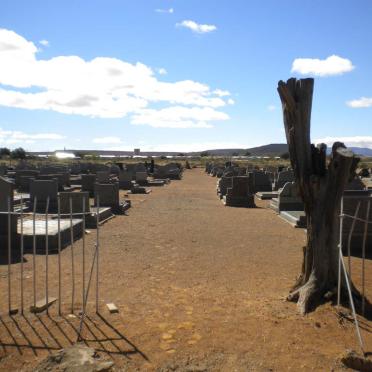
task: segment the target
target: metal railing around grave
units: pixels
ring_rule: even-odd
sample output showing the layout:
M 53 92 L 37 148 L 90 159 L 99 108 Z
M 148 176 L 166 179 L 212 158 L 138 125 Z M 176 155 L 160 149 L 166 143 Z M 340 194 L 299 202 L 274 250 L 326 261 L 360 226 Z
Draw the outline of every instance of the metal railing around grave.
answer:
M 349 301 L 355 325 L 358 341 L 363 354 L 365 353 L 365 349 L 362 337 L 354 303 L 351 284 L 352 280 L 352 266 L 351 262 L 352 248 L 352 243 L 353 239 L 357 238 L 359 247 L 361 251 L 361 293 L 362 297 L 361 312 L 364 317 L 365 313 L 365 301 L 366 297 L 365 284 L 366 280 L 365 271 L 366 250 L 368 242 L 372 233 L 372 220 L 371 215 L 372 193 L 367 191 L 346 192 L 341 200 L 340 217 L 339 255 L 338 280 L 338 291 L 337 304 L 340 305 L 341 289 L 342 278 L 344 278 L 347 286 Z M 347 268 L 344 261 L 343 254 L 345 254 L 347 261 Z M 346 245 L 344 241 L 345 231 L 347 234 Z M 345 210 L 345 203 L 349 203 L 349 207 Z M 356 233 L 357 224 L 360 227 Z M 349 224 L 345 230 L 345 223 Z M 350 208 L 351 201 L 352 208 Z
M 24 212 L 25 203 L 21 195 L 19 207 L 19 211 L 14 211 L 12 206 L 13 200 L 8 197 L 8 210 L 0 212 L 0 215 L 5 216 L 7 223 L 7 234 L 5 234 L 5 246 L 2 250 L 6 249 L 7 271 L 6 275 L 7 279 L 6 289 L 9 315 L 13 315 L 19 311 L 23 315 L 25 311 L 25 272 L 24 268 L 25 258 L 25 221 L 31 222 L 28 226 L 32 225 L 32 231 L 27 237 L 29 241 L 32 239 L 31 259 L 32 263 L 32 303 L 29 309 L 37 309 L 40 298 L 37 284 L 40 280 L 44 282 L 45 296 L 41 301 L 46 305 L 44 310 L 49 316 L 49 305 L 51 297 L 50 276 L 56 273 L 50 271 L 49 263 L 50 257 L 50 240 L 49 231 L 50 225 L 57 226 L 57 290 L 53 291 L 58 293 L 57 302 L 58 315 L 62 316 L 63 306 L 70 308 L 70 313 L 74 313 L 74 308 L 77 301 L 82 304 L 80 324 L 78 334 L 78 340 L 80 339 L 85 315 L 86 317 L 89 293 L 92 286 L 92 279 L 95 275 L 95 310 L 98 314 L 99 298 L 100 270 L 99 266 L 100 236 L 99 209 L 100 211 L 99 195 L 96 200 L 96 208 L 92 211 L 86 209 L 85 197 L 82 198 L 82 211 L 78 213 L 73 213 L 73 199 L 69 197 L 69 213 L 61 213 L 60 195 L 57 199 L 57 210 L 51 213 L 50 208 L 50 198 L 45 199 L 45 213 L 37 212 L 38 201 L 36 197 L 31 203 L 32 212 Z M 96 232 L 94 242 L 93 254 L 90 267 L 87 267 L 86 240 L 86 217 L 96 218 Z M 70 246 L 70 253 L 69 264 L 71 272 L 71 280 L 69 284 L 64 283 L 62 275 L 62 262 L 61 258 L 62 248 L 65 243 Z M 81 262 L 77 262 L 74 249 L 76 226 L 76 221 L 78 221 L 82 242 Z M 44 246 L 44 270 L 40 270 L 36 263 L 37 251 L 37 245 L 40 249 L 40 237 Z M 19 245 L 20 268 L 16 274 L 12 271 L 14 247 Z M 80 277 L 82 278 L 80 300 L 76 292 L 76 276 L 78 267 L 81 267 Z M 63 288 L 65 284 L 70 285 L 71 295 L 70 301 L 63 294 Z M 17 290 L 16 296 L 14 296 L 14 275 L 18 275 L 20 284 Z M 19 307 L 14 306 L 14 297 L 20 298 Z M 64 243 L 62 239 L 62 233 L 64 229 L 64 235 Z M 43 223 L 42 231 L 40 235 L 40 227 Z M 66 240 L 66 231 L 69 236 Z M 61 227 L 62 222 L 64 227 Z

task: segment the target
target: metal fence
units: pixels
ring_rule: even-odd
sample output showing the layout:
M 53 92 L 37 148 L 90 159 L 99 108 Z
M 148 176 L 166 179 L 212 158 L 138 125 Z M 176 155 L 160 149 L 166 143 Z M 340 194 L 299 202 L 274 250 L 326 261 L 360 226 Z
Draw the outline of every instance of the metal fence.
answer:
M 355 229 L 357 222 L 359 225 L 359 243 L 361 250 L 361 295 L 362 297 L 361 312 L 364 317 L 365 313 L 365 300 L 366 296 L 365 287 L 365 266 L 367 242 L 369 237 L 369 230 L 372 235 L 372 225 L 371 212 L 372 192 L 360 192 L 346 192 L 341 200 L 340 217 L 339 255 L 338 276 L 338 291 L 337 304 L 340 305 L 341 289 L 342 280 L 344 279 L 346 284 L 351 309 L 354 320 L 358 341 L 363 354 L 365 353 L 364 343 L 361 334 L 355 306 L 353 298 L 351 285 L 352 281 L 352 266 L 351 262 L 352 248 L 352 241 L 356 234 Z M 352 201 L 355 206 L 354 213 L 351 214 L 351 209 L 345 210 L 345 203 Z M 345 231 L 345 223 L 348 222 L 347 237 L 346 242 L 344 241 Z M 347 262 L 347 268 L 343 256 L 345 254 Z
M 57 210 L 50 211 L 50 201 L 49 196 L 43 203 L 46 212 L 41 213 L 38 207 L 38 201 L 35 196 L 30 206 L 31 212 L 23 212 L 26 205 L 21 195 L 19 211 L 13 211 L 13 198 L 8 198 L 8 210 L 0 212 L 0 215 L 6 216 L 7 226 L 7 233 L 5 238 L 7 267 L 7 286 L 8 310 L 9 316 L 19 312 L 23 315 L 25 311 L 25 288 L 24 284 L 25 278 L 24 266 L 25 260 L 25 239 L 24 224 L 26 220 L 31 221 L 32 227 L 32 248 L 31 252 L 32 272 L 32 303 L 29 309 L 37 310 L 40 298 L 46 305 L 44 310 L 49 316 L 49 303 L 51 289 L 58 293 L 57 302 L 57 315 L 62 316 L 62 305 L 70 307 L 70 313 L 74 313 L 74 307 L 79 297 L 82 304 L 80 325 L 78 335 L 78 341 L 80 338 L 85 316 L 87 312 L 87 304 L 93 278 L 95 275 L 95 310 L 98 314 L 99 298 L 99 285 L 100 281 L 99 254 L 100 249 L 99 196 L 96 197 L 96 205 L 93 211 L 86 211 L 84 195 L 82 202 L 82 211 L 78 213 L 73 213 L 73 202 L 70 196 L 69 201 L 69 213 L 61 213 L 61 204 L 60 197 L 57 198 Z M 55 276 L 56 272 L 50 272 L 49 263 L 50 257 L 50 241 L 49 230 L 52 220 L 57 227 L 57 251 L 52 253 L 57 253 L 58 281 L 57 288 L 51 288 L 50 283 L 50 275 Z M 87 263 L 86 242 L 86 217 L 96 218 L 96 230 L 90 267 Z M 69 245 L 70 253 L 69 263 L 72 277 L 70 284 L 65 284 L 62 275 L 62 264 L 61 255 L 63 244 Z M 45 244 L 43 272 L 45 269 L 45 275 L 41 276 L 36 264 L 36 258 L 39 254 L 36 247 L 40 245 L 40 230 L 38 235 L 37 230 L 41 225 L 44 235 L 42 242 Z M 74 246 L 75 238 L 73 229 L 78 218 L 81 225 L 82 235 L 81 233 L 82 244 L 81 261 L 77 262 Z M 18 245 L 20 260 L 20 271 L 13 274 L 13 256 L 15 249 Z M 15 275 L 20 275 L 20 292 L 14 296 L 12 282 Z M 76 276 L 78 268 L 81 268 L 80 276 L 82 280 L 80 293 L 76 293 Z M 62 229 L 60 224 L 64 221 L 64 231 L 70 232 L 69 241 L 61 241 Z M 71 298 L 67 299 L 63 294 L 64 285 L 70 285 Z M 45 292 L 39 290 L 37 284 L 41 279 L 44 283 Z M 16 307 L 14 297 L 20 297 L 20 302 Z M 66 232 L 63 239 L 66 240 Z M 30 240 L 30 234 L 26 237 Z

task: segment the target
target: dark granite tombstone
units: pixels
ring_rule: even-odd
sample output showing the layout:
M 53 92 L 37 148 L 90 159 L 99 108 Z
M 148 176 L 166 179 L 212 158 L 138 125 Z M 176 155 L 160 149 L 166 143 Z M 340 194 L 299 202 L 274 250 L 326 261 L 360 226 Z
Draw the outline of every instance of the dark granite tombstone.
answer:
M 119 177 L 119 187 L 120 189 L 129 190 L 132 188 L 132 179 L 133 177 L 131 172 L 125 171 L 120 171 L 119 174 L 118 179 Z
M 6 175 L 7 171 L 7 167 L 5 165 L 1 164 L 0 167 L 0 176 L 2 176 Z
M 261 171 L 254 171 L 248 175 L 252 178 L 253 186 L 253 190 L 251 191 L 257 192 L 261 191 L 262 192 L 267 192 L 272 191 L 272 184 L 267 174 Z
M 58 195 L 58 181 L 54 179 L 50 180 L 30 180 L 30 200 L 32 208 L 33 208 L 35 197 L 36 199 L 36 210 L 41 213 L 45 213 L 48 206 L 48 213 L 55 213 L 58 208 L 58 203 L 57 199 Z M 49 206 L 46 205 L 49 197 Z
M 126 201 L 123 203 L 120 202 L 119 193 L 119 183 L 109 184 L 98 184 L 98 182 L 95 186 L 95 206 L 97 206 L 99 201 L 99 207 L 107 207 L 111 208 L 112 212 L 117 214 L 121 214 L 130 207 L 130 203 Z
M 227 192 L 223 199 L 225 205 L 229 206 L 242 207 L 246 207 L 250 208 L 255 207 L 254 199 L 254 195 L 252 191 L 251 191 L 253 186 L 250 177 L 246 176 L 238 176 L 232 178 L 232 188 L 227 188 Z
M 97 171 L 96 174 L 96 182 L 99 183 L 110 183 L 110 172 L 108 171 Z
M 148 175 L 147 172 L 138 172 L 137 170 L 135 179 L 138 184 L 142 186 L 146 186 L 148 182 L 147 177 L 148 179 Z
M 90 212 L 89 196 L 89 192 L 59 192 L 60 202 L 60 214 L 70 214 L 70 210 L 73 213 L 82 213 L 85 211 L 86 213 Z M 81 216 L 77 217 L 81 219 Z
M 20 176 L 18 179 L 18 190 L 19 192 L 28 193 L 30 192 L 30 181 L 36 179 L 32 176 Z
M 95 186 L 96 180 L 96 175 L 92 174 L 82 174 L 81 177 L 81 186 L 82 184 L 81 190 L 84 191 L 89 192 L 90 197 L 93 197 L 94 195 Z
M 24 186 L 24 184 L 21 185 L 21 177 L 23 177 L 36 178 L 39 174 L 40 172 L 36 170 L 29 170 L 25 169 L 23 170 L 16 170 L 15 175 L 15 184 L 16 188 L 19 188 L 20 186 Z
M 277 190 L 278 190 L 283 187 L 288 182 L 293 182 L 295 181 L 294 176 L 294 174 L 292 170 L 284 170 L 278 173 L 278 177 L 274 185 L 274 189 Z
M 7 211 L 14 212 L 14 190 L 15 186 L 14 183 L 0 176 L 0 236 L 8 235 L 9 227 L 8 223 L 9 219 Z M 15 234 L 17 230 L 17 219 L 15 215 L 12 215 L 10 219 L 10 228 L 11 234 Z
M 41 174 L 36 178 L 39 180 L 56 180 L 57 182 L 58 187 L 58 191 L 64 191 L 64 186 L 66 186 L 68 181 L 66 179 L 66 175 L 62 174 Z
M 227 189 L 232 187 L 232 181 L 233 177 L 226 176 L 222 176 L 217 182 L 217 193 L 221 200 L 226 194 L 227 192 Z

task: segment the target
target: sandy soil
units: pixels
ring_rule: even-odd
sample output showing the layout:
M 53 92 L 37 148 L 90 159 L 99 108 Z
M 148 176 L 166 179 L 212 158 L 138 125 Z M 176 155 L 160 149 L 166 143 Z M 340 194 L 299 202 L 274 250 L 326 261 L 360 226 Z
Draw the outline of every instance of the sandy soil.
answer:
M 133 207 L 126 216 L 118 216 L 100 228 L 100 279 L 99 316 L 95 312 L 95 277 L 93 277 L 88 307 L 88 315 L 82 331 L 86 344 L 111 355 L 118 369 L 148 371 L 230 371 L 343 370 L 337 358 L 347 349 L 358 349 L 353 324 L 346 320 L 340 321 L 335 308 L 328 303 L 305 317 L 298 315 L 295 305 L 284 300 L 300 269 L 301 251 L 305 238 L 304 230 L 293 228 L 279 218 L 260 201 L 257 209 L 225 208 L 216 195 L 216 179 L 208 176 L 198 169 L 186 171 L 183 181 L 174 181 L 164 188 L 154 188 L 150 195 L 131 195 Z M 74 316 L 70 315 L 71 291 L 71 247 L 66 248 L 62 254 L 63 282 L 63 317 L 57 316 L 57 303 L 51 307 L 50 315 L 31 315 L 28 308 L 32 301 L 32 257 L 26 254 L 25 273 L 25 314 L 8 317 L 7 312 L 7 265 L 0 266 L 0 288 L 2 294 L 0 305 L 0 370 L 30 370 L 49 353 L 73 343 L 76 339 L 82 300 L 81 274 L 82 244 L 81 240 L 74 244 L 76 279 Z M 57 296 L 57 256 L 49 256 L 50 296 Z M 19 307 L 20 263 L 12 265 L 14 305 Z M 38 298 L 43 297 L 43 284 L 45 255 L 37 256 L 38 281 Z M 93 252 L 96 230 L 86 235 L 87 279 Z M 372 347 L 371 323 L 363 320 L 363 334 L 369 351 Z M 114 302 L 119 308 L 119 314 L 110 314 L 105 306 L 106 302 Z M 354 273 L 361 262 L 354 258 Z M 367 261 L 367 273 L 371 272 L 371 264 Z M 371 275 L 366 286 L 371 288 Z

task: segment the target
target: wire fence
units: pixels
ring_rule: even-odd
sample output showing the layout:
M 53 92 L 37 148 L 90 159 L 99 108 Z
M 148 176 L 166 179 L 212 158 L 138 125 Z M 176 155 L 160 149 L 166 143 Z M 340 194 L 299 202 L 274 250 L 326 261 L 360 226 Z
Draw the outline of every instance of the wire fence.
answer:
M 365 354 L 365 349 L 363 340 L 361 334 L 357 315 L 353 297 L 352 284 L 352 264 L 351 257 L 355 248 L 359 248 L 361 255 L 361 294 L 362 298 L 361 311 L 362 315 L 365 316 L 366 288 L 366 281 L 365 270 L 366 262 L 367 244 L 370 245 L 372 230 L 372 222 L 371 211 L 372 193 L 369 191 L 346 191 L 341 199 L 340 216 L 339 256 L 338 275 L 338 291 L 337 304 L 340 305 L 341 299 L 341 289 L 342 281 L 345 280 L 347 290 L 351 309 L 354 320 L 357 337 L 362 353 Z M 347 263 L 347 268 L 343 256 L 346 255 Z M 357 247 L 353 244 L 353 241 L 357 243 Z
M 13 203 L 13 198 L 9 197 L 7 203 L 7 211 L 1 211 L 0 216 L 4 216 L 2 221 L 7 224 L 7 233 L 5 239 L 7 274 L 7 290 L 8 314 L 12 315 L 19 312 L 23 315 L 26 309 L 25 302 L 25 272 L 24 268 L 25 260 L 25 237 L 32 246 L 31 253 L 32 271 L 32 291 L 30 311 L 35 313 L 45 311 L 49 316 L 49 306 L 51 302 L 57 301 L 57 312 L 60 317 L 66 307 L 70 309 L 70 314 L 74 313 L 76 303 L 82 304 L 80 325 L 78 335 L 79 341 L 87 310 L 87 305 L 90 291 L 93 285 L 92 280 L 95 275 L 95 310 L 98 314 L 100 273 L 99 266 L 100 234 L 100 206 L 99 195 L 96 196 L 95 208 L 89 209 L 89 196 L 82 195 L 79 211 L 75 213 L 76 207 L 73 203 L 73 198 L 69 196 L 69 213 L 61 213 L 61 200 L 58 194 L 55 207 L 51 208 L 51 201 L 49 197 L 39 203 L 36 195 L 29 205 L 31 211 L 27 212 L 25 200 L 21 197 L 16 212 Z M 86 218 L 96 218 L 96 230 L 90 267 L 87 266 L 86 237 Z M 57 253 L 57 288 L 50 287 L 55 285 L 55 280 L 51 281 L 51 277 L 55 278 L 56 273 L 50 269 L 51 239 L 50 230 L 56 228 L 56 253 L 53 246 L 53 254 Z M 69 285 L 63 279 L 61 252 L 65 245 L 69 245 L 70 253 L 68 260 L 69 269 L 71 273 L 71 279 Z M 79 263 L 77 259 L 73 244 L 80 236 L 82 240 L 82 250 L 79 254 Z M 19 250 L 20 267 L 13 274 L 13 253 Z M 38 259 L 39 266 L 37 266 L 37 257 L 40 253 L 42 247 L 45 259 L 41 270 L 40 265 L 40 259 Z M 77 272 L 80 268 L 79 278 L 81 278 L 81 293 L 76 293 L 77 281 Z M 71 297 L 69 300 L 62 294 L 68 285 Z M 19 280 L 20 285 L 14 293 L 13 279 Z M 58 293 L 56 300 L 50 296 L 51 292 Z M 42 281 L 44 291 L 39 288 L 37 283 Z M 39 206 L 45 206 L 45 210 L 41 212 Z M 24 232 L 27 226 L 28 231 Z

